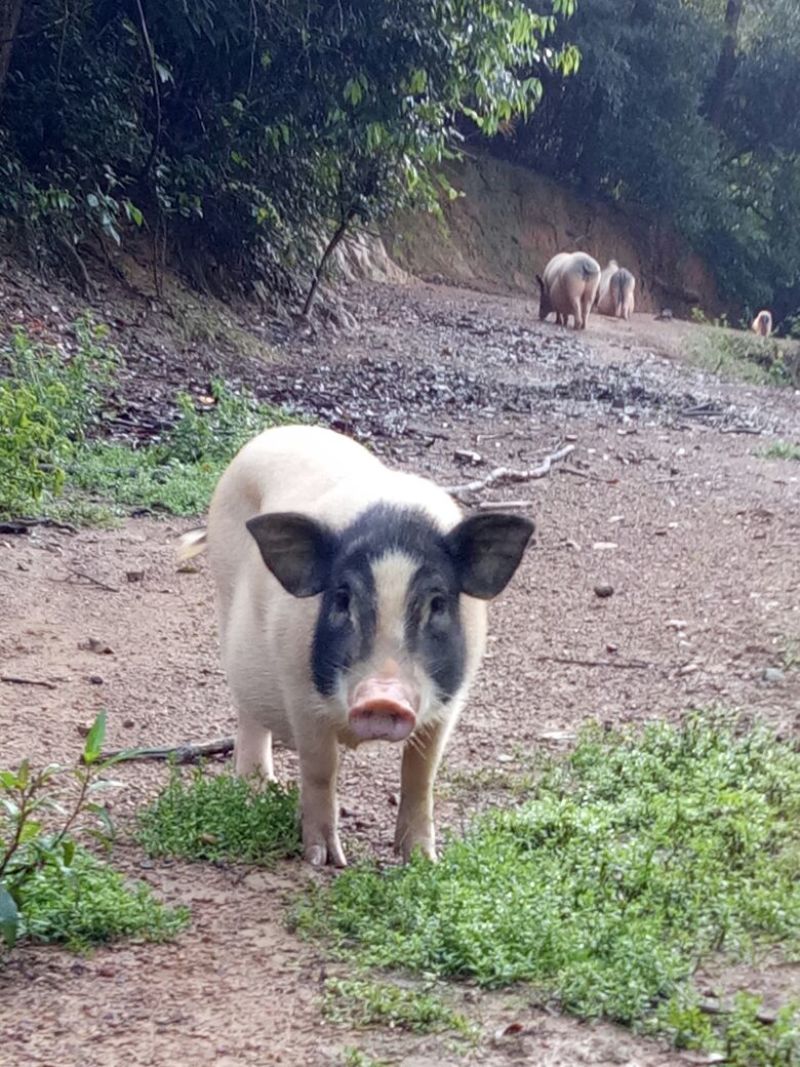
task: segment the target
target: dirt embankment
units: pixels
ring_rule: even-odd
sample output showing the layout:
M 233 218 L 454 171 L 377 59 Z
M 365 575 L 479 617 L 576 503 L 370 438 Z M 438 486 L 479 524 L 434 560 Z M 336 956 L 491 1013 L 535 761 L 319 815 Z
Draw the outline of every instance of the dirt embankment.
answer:
M 722 306 L 711 270 L 680 236 L 667 226 L 601 202 L 586 202 L 547 178 L 497 160 L 482 157 L 451 170 L 450 181 L 464 195 L 443 204 L 444 224 L 438 224 L 431 216 L 407 215 L 397 218 L 384 238 L 391 257 L 408 271 L 427 280 L 439 280 L 484 290 L 536 293 L 535 275 L 557 251 L 581 249 L 596 257 L 604 265 L 612 257 L 637 276 L 637 310 L 658 311 L 667 306 L 680 315 L 687 315 L 691 306 L 699 306 L 708 316 L 720 313 Z

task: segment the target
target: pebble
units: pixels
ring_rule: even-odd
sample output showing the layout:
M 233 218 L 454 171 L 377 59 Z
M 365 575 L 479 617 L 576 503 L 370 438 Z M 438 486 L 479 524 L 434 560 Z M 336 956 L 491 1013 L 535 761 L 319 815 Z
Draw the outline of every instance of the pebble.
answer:
M 614 592 L 613 586 L 609 584 L 598 584 L 594 586 L 594 593 L 599 598 L 607 598 L 612 596 Z
M 785 679 L 784 673 L 781 669 L 770 667 L 763 669 L 762 675 L 762 679 L 766 684 L 773 685 L 781 684 Z
M 87 677 L 90 684 L 96 685 L 100 685 L 104 684 L 104 679 L 98 675 L 94 674 Z

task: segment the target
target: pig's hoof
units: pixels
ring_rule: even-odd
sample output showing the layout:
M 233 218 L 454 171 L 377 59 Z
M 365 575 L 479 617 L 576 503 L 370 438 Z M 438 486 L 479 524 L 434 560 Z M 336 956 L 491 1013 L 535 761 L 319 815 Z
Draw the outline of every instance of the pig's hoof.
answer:
M 304 859 L 314 867 L 321 867 L 329 863 L 337 867 L 345 867 L 347 862 L 336 834 L 331 834 L 324 842 L 317 841 L 304 843 Z
M 417 852 L 432 862 L 437 862 L 437 855 L 433 834 L 420 834 L 414 835 L 410 830 L 404 832 L 398 827 L 395 838 L 395 851 L 402 856 L 403 862 L 408 863 L 414 853 Z

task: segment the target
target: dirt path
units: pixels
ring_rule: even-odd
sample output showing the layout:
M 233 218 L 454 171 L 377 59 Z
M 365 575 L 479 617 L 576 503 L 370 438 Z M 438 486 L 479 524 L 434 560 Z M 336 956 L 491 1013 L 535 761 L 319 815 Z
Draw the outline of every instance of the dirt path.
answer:
M 196 384 L 218 368 L 251 383 L 267 399 L 288 400 L 371 439 L 394 462 L 454 484 L 484 476 L 495 466 L 531 467 L 566 441 L 576 450 L 545 479 L 482 495 L 482 499 L 527 499 L 538 527 L 537 546 L 493 612 L 489 653 L 440 778 L 439 826 L 456 828 L 493 794 L 469 782 L 476 768 L 512 773 L 536 747 L 563 748 L 586 719 L 617 723 L 678 716 L 685 707 L 721 704 L 757 711 L 787 735 L 800 735 L 800 672 L 792 666 L 800 631 L 800 472 L 797 464 L 760 458 L 773 433 L 799 440 L 798 395 L 719 383 L 679 363 L 686 325 L 594 323 L 582 338 L 536 321 L 522 300 L 421 286 L 358 288 L 352 295 L 365 326 L 357 337 L 293 340 L 267 368 L 252 355 L 219 368 L 206 352 Z M 482 1044 L 464 1058 L 453 1054 L 444 1040 L 388 1034 L 352 1034 L 325 1023 L 318 1010 L 321 975 L 342 971 L 285 930 L 284 904 L 313 875 L 296 863 L 270 873 L 150 863 L 131 845 L 119 849 L 123 867 L 192 909 L 192 926 L 171 946 L 124 945 L 81 960 L 56 949 L 20 949 L 0 974 L 0 1065 L 25 1065 L 336 1064 L 353 1044 L 405 1067 L 450 1063 L 649 1066 L 683 1063 L 678 1054 L 604 1024 L 590 1025 L 533 1010 L 522 992 L 490 997 L 460 988 L 455 997 L 482 1026 Z M 172 539 L 192 523 L 129 520 L 121 529 L 65 535 L 41 527 L 28 536 L 0 536 L 0 673 L 53 683 L 54 689 L 0 683 L 0 765 L 22 758 L 62 759 L 79 752 L 81 725 L 107 707 L 111 746 L 164 743 L 231 733 L 234 719 L 219 668 L 207 571 L 177 573 Z M 346 848 L 389 860 L 400 753 L 376 748 L 346 757 L 341 788 Z M 126 766 L 115 812 L 123 821 L 165 778 L 162 766 Z M 131 409 L 164 388 L 164 376 L 133 359 L 121 404 Z M 494 1029 L 512 1019 L 526 1024 L 523 1036 L 493 1043 Z M 295 775 L 293 754 L 279 753 L 278 774 Z M 92 636 L 112 651 L 98 654 L 78 647 Z M 464 449 L 483 457 L 475 466 L 456 457 Z M 598 583 L 614 587 L 610 598 L 595 596 Z M 143 581 L 127 581 L 127 572 L 143 571 Z

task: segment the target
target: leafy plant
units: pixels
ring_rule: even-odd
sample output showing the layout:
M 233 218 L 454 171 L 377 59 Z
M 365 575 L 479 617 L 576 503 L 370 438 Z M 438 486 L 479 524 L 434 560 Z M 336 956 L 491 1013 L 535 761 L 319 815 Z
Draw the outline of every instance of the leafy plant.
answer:
M 780 440 L 771 445 L 762 453 L 765 458 L 800 461 L 800 444 L 793 443 Z
M 526 980 L 544 997 L 557 996 L 566 1010 L 585 1016 L 606 1016 L 630 1025 L 662 1027 L 687 1045 L 737 1041 L 724 1015 L 714 1022 L 714 1035 L 686 1002 L 697 963 L 715 952 L 744 959 L 760 944 L 779 942 L 796 952 L 800 937 L 800 755 L 789 745 L 777 742 L 765 728 L 739 729 L 733 721 L 697 713 L 681 728 L 654 723 L 640 735 L 586 730 L 570 758 L 546 769 L 525 805 L 483 815 L 463 839 L 449 842 L 438 866 L 417 859 L 406 867 L 382 871 L 370 866 L 348 869 L 326 889 L 313 889 L 296 911 L 299 928 L 324 936 L 367 966 L 392 966 L 441 977 L 468 977 L 489 988 Z
M 195 861 L 220 861 L 269 864 L 280 858 L 296 855 L 300 844 L 297 813 L 298 795 L 296 788 L 260 780 L 245 780 L 230 772 L 210 776 L 201 766 L 185 776 L 174 766 L 167 785 L 151 805 L 140 814 L 138 841 L 152 856 L 173 856 Z
M 154 900 L 148 886 L 128 886 L 123 877 L 76 842 L 76 836 L 91 836 L 106 846 L 114 833 L 107 811 L 94 797 L 112 784 L 102 776 L 115 760 L 99 760 L 105 729 L 105 713 L 100 714 L 86 737 L 81 763 L 73 768 L 53 764 L 34 772 L 25 759 L 16 770 L 0 770 L 0 935 L 9 949 L 22 937 L 45 941 L 60 941 L 76 949 L 121 936 L 139 935 L 156 941 L 173 935 L 186 923 L 186 909 L 168 910 Z M 60 800 L 66 780 L 73 788 L 73 798 L 66 808 Z
M 333 1022 L 355 1027 L 385 1027 L 420 1033 L 440 1032 L 444 1030 L 453 1030 L 464 1036 L 472 1036 L 474 1031 L 466 1017 L 447 1006 L 441 998 L 419 989 L 404 988 L 392 983 L 372 981 L 367 979 L 347 979 L 332 977 L 325 981 L 323 1012 Z

